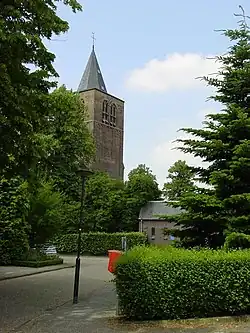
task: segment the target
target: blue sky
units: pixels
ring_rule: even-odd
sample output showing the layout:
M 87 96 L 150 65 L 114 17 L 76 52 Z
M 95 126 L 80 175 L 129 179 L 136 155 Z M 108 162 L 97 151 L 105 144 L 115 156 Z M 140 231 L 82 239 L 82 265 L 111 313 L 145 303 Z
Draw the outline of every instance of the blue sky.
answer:
M 205 1 L 191 0 L 187 1 L 147 0 L 125 1 L 105 0 L 79 0 L 83 7 L 83 12 L 74 14 L 65 6 L 59 6 L 59 15 L 68 21 L 70 25 L 70 32 L 60 37 L 55 37 L 47 46 L 57 55 L 55 66 L 60 76 L 60 84 L 65 84 L 69 88 L 76 89 L 78 85 L 90 53 L 92 44 L 91 33 L 95 31 L 96 41 L 96 52 L 106 85 L 109 93 L 125 100 L 125 145 L 124 158 L 126 174 L 140 163 L 144 163 L 151 167 L 160 184 L 164 183 L 168 168 L 178 159 L 186 159 L 189 164 L 196 164 L 201 162 L 172 149 L 174 145 L 172 141 L 183 134 L 176 132 L 181 127 L 199 127 L 206 113 L 218 110 L 219 106 L 206 101 L 206 97 L 211 93 L 210 89 L 195 79 L 199 75 L 211 73 L 217 69 L 217 65 L 206 57 L 225 52 L 230 42 L 215 29 L 233 28 L 237 26 L 237 19 L 233 14 L 239 12 L 238 5 L 242 5 L 249 16 L 250 12 L 250 0 L 213 0 Z

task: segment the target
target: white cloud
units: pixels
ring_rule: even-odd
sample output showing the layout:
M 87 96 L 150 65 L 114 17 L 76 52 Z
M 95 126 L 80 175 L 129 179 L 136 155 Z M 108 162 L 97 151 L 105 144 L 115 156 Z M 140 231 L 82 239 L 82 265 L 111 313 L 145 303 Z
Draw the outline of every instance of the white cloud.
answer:
M 202 165 L 205 167 L 209 164 L 202 162 L 202 159 L 198 157 L 194 157 L 192 154 L 188 154 L 174 148 L 182 146 L 181 143 L 174 142 L 175 138 L 184 139 L 191 138 L 191 135 L 182 135 L 165 142 L 158 144 L 153 150 L 151 154 L 151 159 L 150 164 L 153 171 L 157 176 L 157 179 L 161 187 L 165 183 L 168 173 L 168 169 L 178 160 L 185 160 L 189 166 L 198 166 Z
M 159 92 L 163 92 L 171 90 L 183 90 L 192 89 L 205 85 L 196 77 L 201 77 L 205 75 L 217 73 L 220 64 L 214 60 L 212 56 L 204 56 L 194 53 L 189 53 L 183 54 L 175 53 L 166 57 L 166 59 L 161 60 L 157 59 L 153 59 L 146 63 L 142 68 L 134 69 L 128 76 L 126 83 L 129 88 L 144 91 Z

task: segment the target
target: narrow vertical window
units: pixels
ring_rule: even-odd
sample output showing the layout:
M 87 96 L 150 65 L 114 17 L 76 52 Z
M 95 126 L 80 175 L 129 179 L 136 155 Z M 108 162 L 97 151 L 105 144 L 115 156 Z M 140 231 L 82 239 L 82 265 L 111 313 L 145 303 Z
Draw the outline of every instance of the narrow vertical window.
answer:
M 109 121 L 108 107 L 108 103 L 105 99 L 103 102 L 102 117 L 102 122 L 104 123 L 108 123 Z
M 110 120 L 110 125 L 114 127 L 116 126 L 116 105 L 114 104 L 111 105 Z

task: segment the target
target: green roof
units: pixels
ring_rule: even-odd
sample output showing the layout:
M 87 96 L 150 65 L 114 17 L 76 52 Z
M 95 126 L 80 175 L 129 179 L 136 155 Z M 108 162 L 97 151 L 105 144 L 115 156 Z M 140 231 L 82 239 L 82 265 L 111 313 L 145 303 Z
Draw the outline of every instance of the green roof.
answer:
M 78 88 L 78 92 L 80 92 L 91 89 L 97 89 L 107 93 L 107 91 L 105 83 L 99 66 L 95 52 L 94 47 L 93 47 L 84 72 L 82 77 Z

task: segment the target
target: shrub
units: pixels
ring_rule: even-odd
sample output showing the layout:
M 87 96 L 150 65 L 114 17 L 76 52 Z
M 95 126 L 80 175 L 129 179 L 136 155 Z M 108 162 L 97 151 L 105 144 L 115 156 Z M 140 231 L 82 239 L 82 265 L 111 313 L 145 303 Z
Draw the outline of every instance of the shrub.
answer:
M 240 314 L 250 314 L 250 254 L 249 250 L 227 252 L 223 250 L 214 250 L 202 249 L 198 251 L 192 250 L 177 249 L 172 247 L 165 248 L 149 247 L 136 247 L 119 258 L 116 265 L 115 278 L 116 286 L 122 311 L 126 317 L 140 320 L 161 319 L 173 319 Z
M 28 184 L 19 177 L 10 179 L 6 179 L 0 176 L 0 265 L 9 264 L 13 258 L 18 259 L 28 248 L 28 239 L 27 234 L 29 230 L 29 227 L 26 221 L 29 207 L 29 198 L 27 188 Z
M 145 234 L 137 232 L 125 233 L 104 233 L 100 232 L 98 233 L 82 233 L 81 253 L 96 255 L 107 255 L 108 250 L 114 249 L 118 250 L 122 250 L 122 246 L 121 241 L 122 237 L 127 236 L 127 247 L 131 248 L 137 245 L 142 245 L 146 243 L 147 238 Z M 58 236 L 53 242 L 56 246 L 58 252 L 65 253 L 72 253 L 77 251 L 78 234 L 69 234 L 67 235 Z
M 235 249 L 249 249 L 250 247 L 250 235 L 247 235 L 243 233 L 237 233 L 235 232 L 228 235 L 227 235 L 224 246 L 226 250 Z
M 12 260 L 12 264 L 18 266 L 33 267 L 35 268 L 47 266 L 54 265 L 62 264 L 64 260 L 57 255 L 48 255 L 44 253 L 43 254 L 40 250 L 34 249 L 30 249 L 20 257 L 22 258 L 18 260 L 15 260 L 17 259 Z
M 40 261 L 23 261 L 19 260 L 17 261 L 13 261 L 13 263 L 12 264 L 16 266 L 27 267 L 37 268 L 42 267 L 56 265 L 63 264 L 63 259 L 61 258 L 55 258 L 53 259 L 46 260 Z
M 63 204 L 64 206 L 64 199 L 63 195 L 55 190 L 54 187 L 53 182 L 49 182 L 41 181 L 36 191 L 31 198 L 30 203 L 30 209 L 28 219 L 29 223 L 31 227 L 31 246 L 44 244 L 47 240 L 54 236 L 59 231 L 62 226 L 62 222 L 64 217 Z
M 8 230 L 8 233 L 6 230 L 3 236 L 3 239 L 0 240 L 0 264 L 3 265 L 7 265 L 11 263 L 13 259 L 21 259 L 22 255 L 28 250 L 28 240 L 27 236 L 25 232 L 21 230 Z

